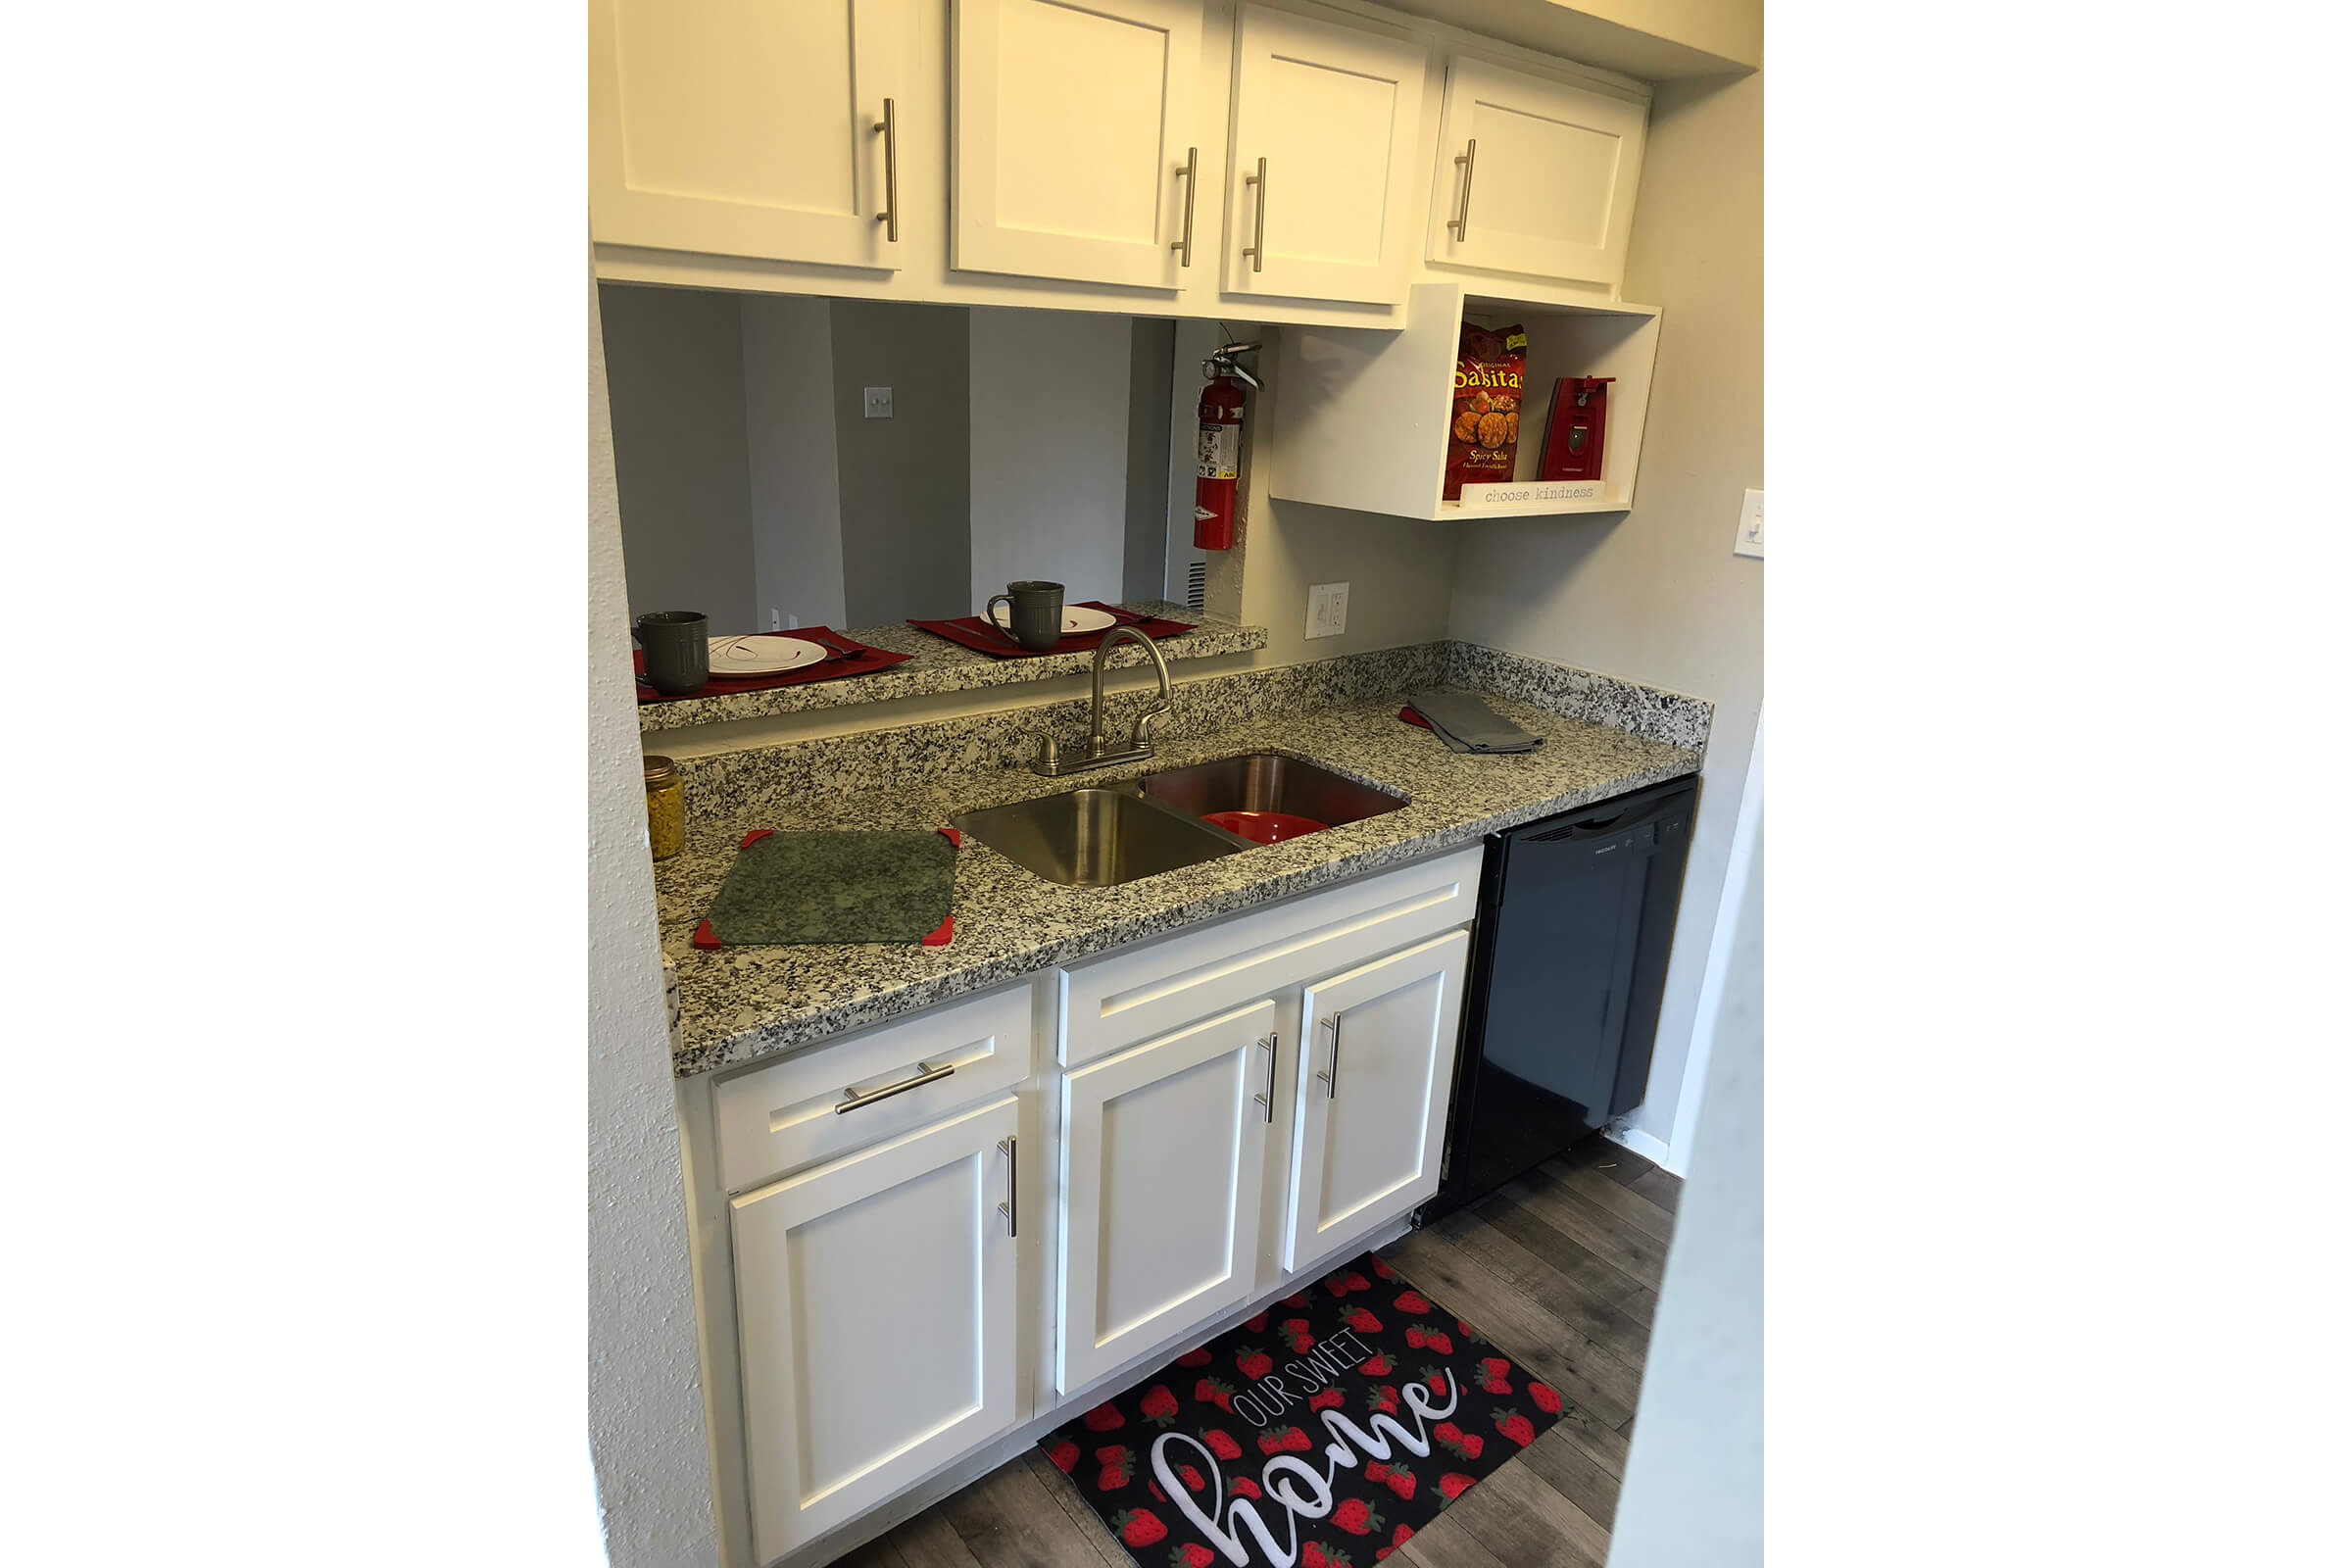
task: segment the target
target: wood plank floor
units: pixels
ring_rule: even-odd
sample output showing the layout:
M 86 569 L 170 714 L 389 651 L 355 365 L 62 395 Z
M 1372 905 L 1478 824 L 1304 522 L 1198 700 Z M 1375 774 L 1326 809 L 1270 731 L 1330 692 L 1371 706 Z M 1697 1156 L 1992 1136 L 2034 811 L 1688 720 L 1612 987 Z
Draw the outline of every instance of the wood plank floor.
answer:
M 1409 1235 L 1381 1254 L 1388 1262 L 1562 1393 L 1568 1403 L 1560 1423 L 1451 1505 L 1393 1557 L 1422 1568 L 1603 1568 L 1680 1181 L 1629 1151 L 1595 1138 L 1479 1202 Z M 845 1568 L 1131 1568 L 1128 1554 L 1041 1452 L 1033 1449 L 840 1560 Z

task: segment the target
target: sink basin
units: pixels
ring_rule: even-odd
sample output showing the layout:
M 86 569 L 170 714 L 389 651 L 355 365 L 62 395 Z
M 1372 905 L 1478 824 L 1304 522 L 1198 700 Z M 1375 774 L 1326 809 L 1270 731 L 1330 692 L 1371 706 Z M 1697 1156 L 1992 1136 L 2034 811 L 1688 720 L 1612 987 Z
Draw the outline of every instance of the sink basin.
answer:
M 1277 812 L 1309 818 L 1329 826 L 1356 821 L 1398 808 L 1408 803 L 1404 797 L 1349 779 L 1306 760 L 1274 754 L 1250 754 L 1147 775 L 1140 781 L 1146 796 L 1197 817 L 1222 811 Z
M 1249 843 L 1147 800 L 1128 789 L 1083 788 L 957 815 L 953 824 L 1042 878 L 1066 885 L 1104 886 L 1128 882 L 1251 848 Z

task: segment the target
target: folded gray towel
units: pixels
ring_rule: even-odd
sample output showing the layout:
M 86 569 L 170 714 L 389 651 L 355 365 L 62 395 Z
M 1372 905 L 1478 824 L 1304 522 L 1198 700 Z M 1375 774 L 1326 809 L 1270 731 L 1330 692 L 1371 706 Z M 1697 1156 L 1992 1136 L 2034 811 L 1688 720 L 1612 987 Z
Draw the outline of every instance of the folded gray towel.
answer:
M 1433 688 L 1412 692 L 1407 699 L 1445 744 L 1455 752 L 1484 754 L 1514 754 L 1535 750 L 1543 745 L 1543 739 L 1499 716 L 1475 693 Z

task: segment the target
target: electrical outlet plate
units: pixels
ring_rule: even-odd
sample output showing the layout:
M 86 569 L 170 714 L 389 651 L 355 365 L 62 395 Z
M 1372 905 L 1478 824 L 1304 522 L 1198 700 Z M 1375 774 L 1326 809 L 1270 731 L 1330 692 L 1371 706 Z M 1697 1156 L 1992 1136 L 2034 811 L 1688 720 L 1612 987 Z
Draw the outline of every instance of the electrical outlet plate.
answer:
M 1764 491 L 1757 489 L 1745 490 L 1735 538 L 1734 555 L 1761 559 L 1764 555 Z
M 1346 628 L 1349 583 L 1310 585 L 1304 636 L 1310 640 L 1343 634 Z
M 866 418 L 889 418 L 893 416 L 892 387 L 867 387 L 863 389 L 863 412 Z

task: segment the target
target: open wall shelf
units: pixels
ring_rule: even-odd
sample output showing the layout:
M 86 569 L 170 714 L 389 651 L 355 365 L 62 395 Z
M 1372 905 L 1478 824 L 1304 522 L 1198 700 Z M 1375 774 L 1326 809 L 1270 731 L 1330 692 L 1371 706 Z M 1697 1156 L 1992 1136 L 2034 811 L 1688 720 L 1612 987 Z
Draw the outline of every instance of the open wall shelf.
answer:
M 1486 517 L 1626 512 L 1632 505 L 1659 332 L 1657 308 L 1618 303 L 1580 305 L 1541 304 L 1478 295 L 1453 282 L 1413 285 L 1403 331 L 1290 325 L 1279 329 L 1268 489 L 1277 498 L 1427 520 L 1474 521 Z M 1464 320 L 1489 327 L 1524 322 L 1529 341 L 1515 481 L 1535 481 L 1556 379 L 1567 376 L 1612 376 L 1599 498 L 1471 507 L 1442 499 L 1451 408 L 1452 376 Z

